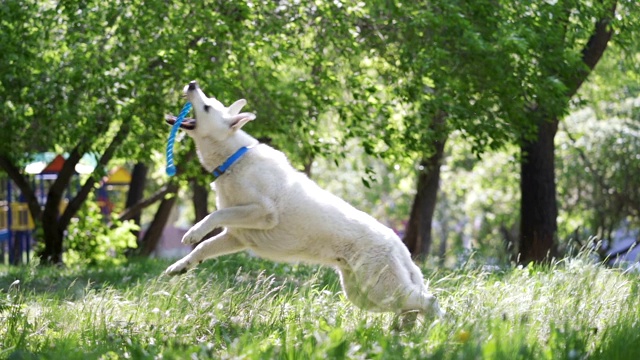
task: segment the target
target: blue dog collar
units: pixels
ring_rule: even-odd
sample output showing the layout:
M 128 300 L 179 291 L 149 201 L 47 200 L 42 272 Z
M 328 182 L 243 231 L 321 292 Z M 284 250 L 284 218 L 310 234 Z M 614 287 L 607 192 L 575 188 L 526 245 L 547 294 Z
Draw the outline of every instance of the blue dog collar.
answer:
M 250 146 L 244 146 L 239 149 L 232 155 L 221 165 L 215 168 L 212 173 L 214 176 L 216 178 L 222 175 L 227 171 L 229 167 L 237 161 L 249 150 L 256 145 Z

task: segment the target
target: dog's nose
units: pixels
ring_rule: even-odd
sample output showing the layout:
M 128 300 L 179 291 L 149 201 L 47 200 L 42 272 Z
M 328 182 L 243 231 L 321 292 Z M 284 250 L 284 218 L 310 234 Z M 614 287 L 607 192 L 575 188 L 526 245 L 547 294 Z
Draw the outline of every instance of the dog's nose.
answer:
M 197 87 L 197 83 L 194 79 L 194 81 L 191 81 L 188 86 L 188 90 L 190 90 L 191 91 L 196 89 Z

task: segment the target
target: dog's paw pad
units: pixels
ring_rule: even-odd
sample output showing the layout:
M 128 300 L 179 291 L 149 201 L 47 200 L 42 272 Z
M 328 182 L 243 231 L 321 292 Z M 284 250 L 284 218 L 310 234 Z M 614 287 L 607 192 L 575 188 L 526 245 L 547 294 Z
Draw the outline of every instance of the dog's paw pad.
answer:
M 198 234 L 187 232 L 183 237 L 181 241 L 183 245 L 192 245 L 197 243 L 197 242 L 202 238 L 196 235 Z
M 183 274 L 187 272 L 189 267 L 189 263 L 188 262 L 186 263 L 177 263 L 170 266 L 165 270 L 165 274 L 170 275 L 178 275 Z

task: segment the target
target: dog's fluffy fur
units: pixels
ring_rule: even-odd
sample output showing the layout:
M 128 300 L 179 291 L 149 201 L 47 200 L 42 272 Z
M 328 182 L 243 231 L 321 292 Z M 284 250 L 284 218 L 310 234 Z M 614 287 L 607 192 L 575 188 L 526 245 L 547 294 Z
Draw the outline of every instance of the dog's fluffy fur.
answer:
M 367 214 L 356 209 L 341 199 L 323 190 L 307 177 L 293 168 L 282 153 L 258 141 L 239 129 L 246 123 L 254 119 L 254 113 L 239 113 L 246 101 L 241 99 L 227 108 L 214 98 L 208 98 L 194 81 L 185 87 L 185 94 L 194 107 L 195 119 L 189 119 L 181 126 L 195 142 L 201 164 L 210 172 L 243 146 L 253 146 L 245 155 L 232 165 L 228 171 L 214 181 L 217 198 L 217 210 L 192 227 L 183 237 L 182 244 L 196 244 L 216 227 L 224 227 L 224 232 L 202 242 L 189 254 L 169 267 L 165 272 L 170 274 L 181 273 L 206 259 L 250 249 L 258 256 L 276 261 L 302 262 L 332 266 L 338 270 L 345 295 L 359 307 L 374 311 L 389 311 L 399 314 L 420 312 L 430 317 L 443 315 L 436 298 L 427 292 L 420 269 L 412 262 L 408 250 L 394 232 Z

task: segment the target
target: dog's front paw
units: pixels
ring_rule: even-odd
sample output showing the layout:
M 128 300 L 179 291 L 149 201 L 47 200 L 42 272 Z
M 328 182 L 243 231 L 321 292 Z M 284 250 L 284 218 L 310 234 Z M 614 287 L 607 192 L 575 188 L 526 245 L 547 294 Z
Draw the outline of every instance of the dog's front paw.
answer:
M 188 269 L 192 267 L 191 262 L 185 259 L 181 259 L 167 268 L 165 271 L 165 274 L 170 275 L 176 275 L 186 273 Z
M 199 235 L 199 231 L 195 230 L 192 228 L 184 235 L 181 241 L 183 245 L 192 245 L 198 243 L 201 239 L 202 241 L 203 235 Z

